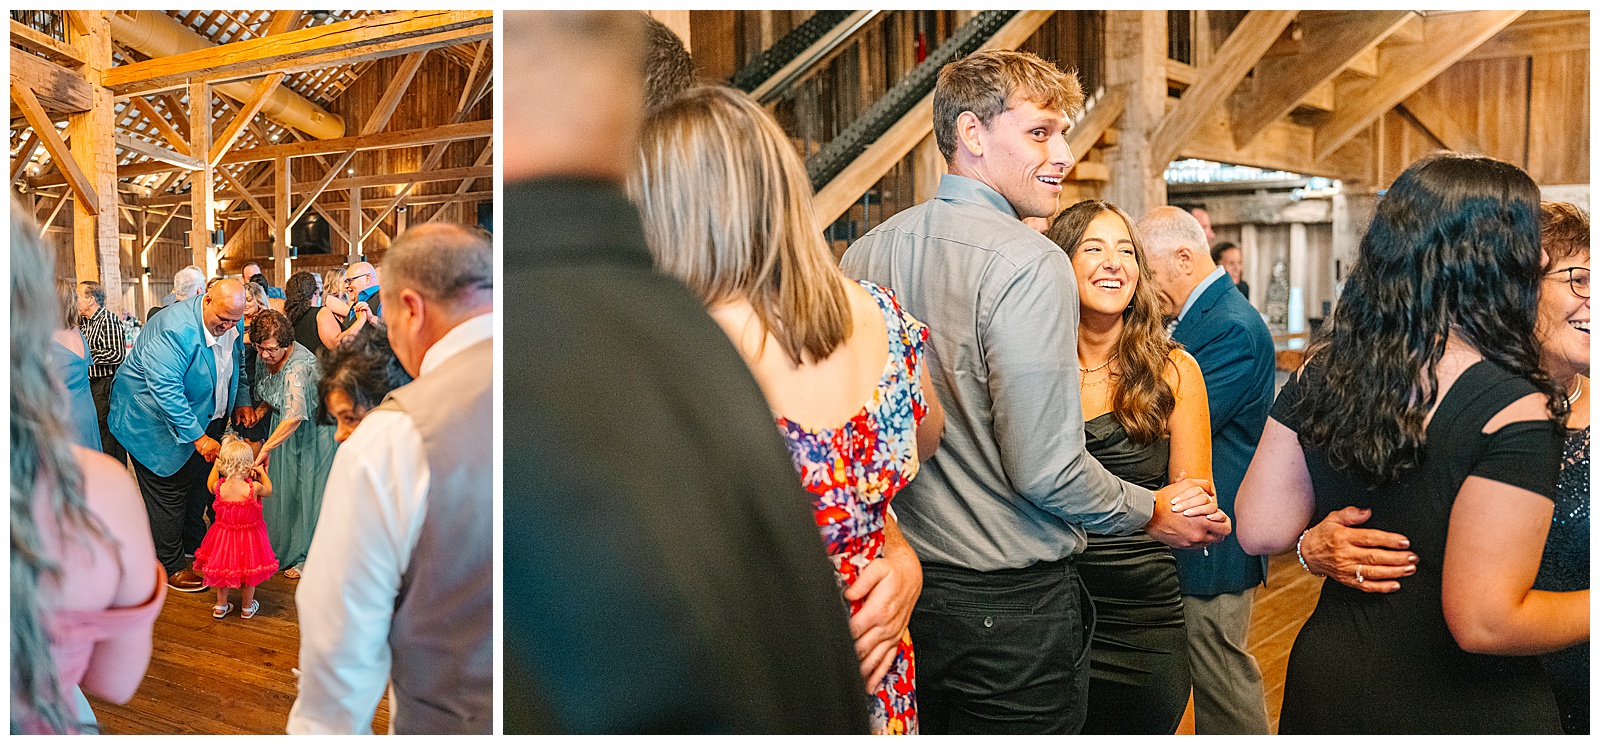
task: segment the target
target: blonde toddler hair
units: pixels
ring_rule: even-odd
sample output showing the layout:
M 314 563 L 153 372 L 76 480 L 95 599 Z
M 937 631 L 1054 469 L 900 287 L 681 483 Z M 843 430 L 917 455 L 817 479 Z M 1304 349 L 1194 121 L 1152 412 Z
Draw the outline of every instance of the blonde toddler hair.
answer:
M 216 461 L 218 474 L 225 478 L 247 475 L 255 463 L 255 454 L 249 443 L 232 434 L 224 435 Z

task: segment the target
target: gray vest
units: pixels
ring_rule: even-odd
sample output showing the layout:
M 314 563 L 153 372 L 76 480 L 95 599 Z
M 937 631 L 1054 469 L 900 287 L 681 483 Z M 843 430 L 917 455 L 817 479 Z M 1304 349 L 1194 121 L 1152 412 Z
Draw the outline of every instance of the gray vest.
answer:
M 438 368 L 391 392 L 381 408 L 398 409 L 410 416 L 420 433 L 430 474 L 426 513 L 397 597 L 389 638 L 392 655 L 391 683 L 394 691 L 394 731 L 399 734 L 493 734 L 493 587 L 492 340 L 485 340 L 453 356 Z

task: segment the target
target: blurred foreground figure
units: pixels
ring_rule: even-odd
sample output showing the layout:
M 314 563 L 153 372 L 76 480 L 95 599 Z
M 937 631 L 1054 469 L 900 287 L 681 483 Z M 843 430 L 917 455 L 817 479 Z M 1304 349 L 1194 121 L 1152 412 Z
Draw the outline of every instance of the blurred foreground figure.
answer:
M 637 13 L 508 12 L 506 67 L 515 71 L 507 98 L 505 271 L 507 282 L 504 443 L 504 732 L 509 733 L 867 733 L 866 702 L 843 604 L 800 483 L 761 392 L 732 344 L 684 285 L 653 270 L 637 212 L 621 191 L 642 118 L 641 19 Z

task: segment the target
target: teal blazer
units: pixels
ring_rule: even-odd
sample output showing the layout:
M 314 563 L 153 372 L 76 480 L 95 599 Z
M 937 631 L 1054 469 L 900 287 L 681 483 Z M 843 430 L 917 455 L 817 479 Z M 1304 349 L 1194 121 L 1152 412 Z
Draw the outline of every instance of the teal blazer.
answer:
M 117 439 L 139 462 L 159 476 L 169 476 L 178 471 L 195 451 L 192 443 L 203 435 L 214 414 L 214 394 L 217 378 L 215 355 L 207 344 L 201 317 L 202 295 L 172 305 L 150 319 L 115 375 L 107 424 Z M 242 337 L 234 338 L 233 362 L 226 383 L 230 392 L 228 410 L 253 403 L 242 376 L 243 355 Z

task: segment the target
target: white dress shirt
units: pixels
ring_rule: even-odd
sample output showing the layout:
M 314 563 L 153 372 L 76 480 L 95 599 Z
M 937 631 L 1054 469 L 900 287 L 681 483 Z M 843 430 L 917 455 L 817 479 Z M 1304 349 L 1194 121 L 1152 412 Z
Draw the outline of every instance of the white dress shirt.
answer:
M 233 360 L 234 343 L 239 333 L 237 326 L 231 328 L 220 336 L 213 336 L 207 327 L 202 323 L 203 334 L 207 345 L 212 349 L 216 371 L 213 420 L 228 415 L 228 401 L 232 388 L 230 376 Z
M 287 730 L 290 734 L 370 734 L 375 708 L 388 683 L 391 660 L 388 638 L 396 597 L 426 513 L 430 474 L 421 436 L 410 416 L 402 411 L 376 410 L 369 413 L 337 452 L 326 485 L 322 508 L 296 594 L 301 636 L 298 695 L 289 715 Z M 433 345 L 424 356 L 419 378 L 460 352 L 493 336 L 493 314 L 479 315 L 459 324 Z

